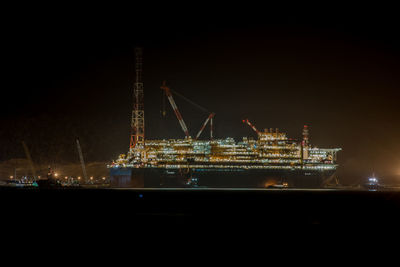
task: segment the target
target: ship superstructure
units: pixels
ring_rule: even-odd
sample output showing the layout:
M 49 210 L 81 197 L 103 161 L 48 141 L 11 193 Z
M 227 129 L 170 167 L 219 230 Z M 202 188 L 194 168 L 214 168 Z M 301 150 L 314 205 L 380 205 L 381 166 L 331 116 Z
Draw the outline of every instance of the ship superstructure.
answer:
M 200 168 L 217 169 L 221 168 L 236 169 L 282 169 L 293 170 L 297 169 L 308 170 L 335 170 L 337 166 L 336 161 L 336 154 L 341 149 L 327 149 L 305 146 L 294 140 L 289 140 L 285 133 L 276 131 L 272 132 L 266 129 L 265 132 L 261 132 L 257 139 L 244 137 L 241 141 L 237 142 L 232 138 L 219 139 L 213 140 L 195 140 L 191 138 L 162 140 L 146 140 L 145 145 L 146 149 L 144 153 L 145 157 L 138 160 L 127 157 L 123 155 L 109 167 L 152 168 L 164 168 L 168 169 L 185 168 Z

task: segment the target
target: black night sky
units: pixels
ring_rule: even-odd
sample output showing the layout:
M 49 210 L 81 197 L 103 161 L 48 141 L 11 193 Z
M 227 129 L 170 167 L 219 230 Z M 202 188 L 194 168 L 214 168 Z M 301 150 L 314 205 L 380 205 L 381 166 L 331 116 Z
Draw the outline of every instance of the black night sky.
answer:
M 132 6 L 128 8 L 60 7 L 34 7 L 16 11 L 4 23 L 2 58 L 6 69 L 2 87 L 0 143 L 0 160 L 25 157 L 20 141 L 25 139 L 35 161 L 78 162 L 75 140 L 79 136 L 87 161 L 109 161 L 128 150 L 134 76 L 134 46 L 143 46 L 146 129 L 146 138 L 180 138 L 184 136 L 168 103 L 166 120 L 160 117 L 162 98 L 160 84 L 166 79 L 170 87 L 197 103 L 215 113 L 215 134 L 217 138 L 234 137 L 237 141 L 243 136 L 255 136 L 254 132 L 240 121 L 247 118 L 259 129 L 277 128 L 294 138 L 300 138 L 303 124 L 310 125 L 311 144 L 320 147 L 340 147 L 344 150 L 339 153 L 340 177 L 350 182 L 359 177 L 365 177 L 373 172 L 392 181 L 400 182 L 400 130 L 399 115 L 400 55 L 399 18 L 392 7 L 318 7 L 279 11 L 265 7 L 233 10 L 224 9 L 185 7 L 151 9 Z M 193 137 L 208 116 L 176 97 L 176 101 Z

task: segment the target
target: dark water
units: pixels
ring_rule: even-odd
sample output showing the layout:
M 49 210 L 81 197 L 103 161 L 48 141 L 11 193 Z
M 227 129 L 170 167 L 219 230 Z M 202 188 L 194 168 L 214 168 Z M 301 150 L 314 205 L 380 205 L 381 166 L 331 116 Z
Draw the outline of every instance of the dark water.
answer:
M 186 227 L 239 227 L 253 228 L 269 226 L 278 227 L 301 227 L 307 225 L 358 227 L 396 226 L 400 224 L 400 191 L 396 190 L 375 191 L 359 190 L 309 190 L 273 189 L 269 190 L 193 189 L 171 189 L 165 190 L 153 189 L 50 189 L 46 190 L 28 189 L 0 188 L 0 200 L 3 206 L 2 210 L 3 218 L 7 218 L 7 223 L 14 224 L 29 221 L 31 225 L 42 225 L 51 221 L 51 225 L 60 224 L 80 224 L 99 225 L 104 224 L 111 228 L 121 224 L 121 227 L 169 227 L 173 226 Z

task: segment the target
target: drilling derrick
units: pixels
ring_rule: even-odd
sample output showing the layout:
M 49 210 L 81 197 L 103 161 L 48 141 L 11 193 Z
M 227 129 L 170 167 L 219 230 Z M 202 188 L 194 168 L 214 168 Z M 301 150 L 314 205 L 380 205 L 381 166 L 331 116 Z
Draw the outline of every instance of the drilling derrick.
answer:
M 133 105 L 132 117 L 131 126 L 131 134 L 129 156 L 130 160 L 134 161 L 139 162 L 145 157 L 144 151 L 145 147 L 145 140 L 144 109 L 144 97 L 142 77 L 142 48 L 136 48 L 135 51 L 136 60 L 135 65 L 135 70 L 136 74 L 134 86 Z

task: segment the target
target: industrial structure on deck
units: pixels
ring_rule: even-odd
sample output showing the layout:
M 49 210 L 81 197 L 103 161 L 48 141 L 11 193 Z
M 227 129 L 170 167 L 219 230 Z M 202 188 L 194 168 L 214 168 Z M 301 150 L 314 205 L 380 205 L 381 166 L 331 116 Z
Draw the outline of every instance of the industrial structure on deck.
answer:
M 213 120 L 215 113 L 209 111 L 187 99 L 191 103 L 209 114 L 195 138 L 192 138 L 173 97 L 173 93 L 183 97 L 168 87 L 165 80 L 161 88 L 168 99 L 174 112 L 185 135 L 184 139 L 150 140 L 145 140 L 144 107 L 144 94 L 142 76 L 142 52 L 141 48 L 136 48 L 136 78 L 134 86 L 134 102 L 132 115 L 130 147 L 127 155 L 122 155 L 108 166 L 110 173 L 111 185 L 115 187 L 136 187 L 140 188 L 183 187 L 234 188 L 296 187 L 321 187 L 328 181 L 333 180 L 337 168 L 336 155 L 340 148 L 323 149 L 311 146 L 309 142 L 309 131 L 306 124 L 303 129 L 303 138 L 300 142 L 296 140 L 288 138 L 286 134 L 272 128 L 260 131 L 247 119 L 242 122 L 250 126 L 257 135 L 256 139 L 244 137 L 238 143 L 232 138 L 214 139 L 213 132 Z M 210 122 L 210 140 L 199 140 L 201 133 Z

